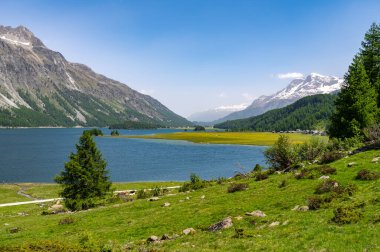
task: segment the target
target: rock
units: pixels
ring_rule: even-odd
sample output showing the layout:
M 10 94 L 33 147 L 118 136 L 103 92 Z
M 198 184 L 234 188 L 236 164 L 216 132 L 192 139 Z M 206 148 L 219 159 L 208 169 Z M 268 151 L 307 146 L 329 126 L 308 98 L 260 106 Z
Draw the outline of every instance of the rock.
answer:
M 241 216 L 236 216 L 235 219 L 238 220 L 242 220 L 244 218 Z
M 212 225 L 207 229 L 210 231 L 217 231 L 222 229 L 226 229 L 231 227 L 233 226 L 232 219 L 231 217 L 228 217 L 219 222 Z
M 190 200 L 190 198 L 188 197 L 186 197 L 185 200 Z
M 150 236 L 147 240 L 148 243 L 157 242 L 159 241 L 159 238 L 157 236 L 151 235 L 153 236 Z
M 202 194 L 201 199 L 205 199 L 205 195 L 203 195 Z
M 376 163 L 380 161 L 380 157 L 376 157 L 374 158 L 373 158 L 371 162 L 372 162 Z
M 308 211 L 309 209 L 309 207 L 307 206 L 301 206 L 297 205 L 291 210 L 294 211 Z
M 355 162 L 351 162 L 350 163 L 349 162 L 347 166 L 349 167 L 352 167 L 358 164 Z
M 336 181 L 333 185 L 334 189 L 335 188 L 339 187 L 339 185 Z
M 246 214 L 247 216 L 262 217 L 266 217 L 266 214 L 263 212 L 259 210 L 258 210 L 251 212 L 247 212 Z
M 185 201 L 183 200 L 179 200 L 180 203 L 181 201 L 181 203 Z
M 64 206 L 60 204 L 55 204 L 48 208 L 48 211 L 50 211 L 54 214 L 60 213 L 65 211 L 64 208 Z
M 156 201 L 160 199 L 159 197 L 152 197 L 147 200 L 149 201 Z
M 324 175 L 319 178 L 321 180 L 325 180 L 330 178 L 330 176 Z
M 19 216 L 28 216 L 29 214 L 23 212 L 19 212 L 18 215 Z
M 185 235 L 194 234 L 196 232 L 194 228 L 188 228 L 184 230 L 181 232 Z
M 9 226 L 9 223 L 4 223 L 4 226 Z
M 276 171 L 275 173 L 279 175 L 282 174 L 282 171 Z
M 169 235 L 165 234 L 161 237 L 161 240 L 170 240 L 171 238 Z
M 11 233 L 16 233 L 20 231 L 21 229 L 19 227 L 16 227 L 12 228 L 8 231 Z
M 165 202 L 162 206 L 163 207 L 169 207 L 171 204 L 169 202 Z
M 276 222 L 272 222 L 272 223 L 267 226 L 269 227 L 273 227 L 281 225 L 280 224 L 280 222 L 278 221 L 274 221 Z
M 173 234 L 171 238 L 171 239 L 175 239 L 179 237 L 181 237 L 177 234 Z
M 289 224 L 289 220 L 287 220 L 283 222 L 282 225 L 288 225 Z

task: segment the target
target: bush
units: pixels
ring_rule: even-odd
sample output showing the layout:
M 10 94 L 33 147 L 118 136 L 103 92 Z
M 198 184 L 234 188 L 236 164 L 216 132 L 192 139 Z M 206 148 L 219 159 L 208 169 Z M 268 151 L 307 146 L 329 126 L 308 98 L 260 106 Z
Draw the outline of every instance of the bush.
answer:
M 290 143 L 288 136 L 284 135 L 280 135 L 278 139 L 273 146 L 265 150 L 264 154 L 267 161 L 272 167 L 273 169 L 277 170 L 281 170 L 288 171 L 296 167 L 299 162 L 298 155 L 297 151 L 295 146 Z
M 217 184 L 223 184 L 228 180 L 224 177 L 218 177 L 216 181 Z
M 71 217 L 66 217 L 62 219 L 59 221 L 60 226 L 61 225 L 70 224 L 74 223 L 74 219 Z
M 205 131 L 205 127 L 198 125 L 196 127 L 195 125 L 194 131 Z
M 380 178 L 380 173 L 370 171 L 366 169 L 364 169 L 360 170 L 357 174 L 356 179 L 359 180 L 376 180 Z
M 309 197 L 307 201 L 309 209 L 312 210 L 316 210 L 320 208 L 321 206 L 325 201 L 322 197 L 318 196 L 311 196 L 313 197 Z
M 334 210 L 334 216 L 332 219 L 333 222 L 340 224 L 344 224 L 355 223 L 359 221 L 362 216 L 361 212 L 357 209 L 357 207 L 350 205 L 351 206 L 346 206 L 338 207 L 338 208 Z
M 380 126 L 379 124 L 375 124 L 371 126 L 364 129 L 363 132 L 365 137 L 367 141 L 374 142 L 379 142 L 380 140 Z
M 261 173 L 257 173 L 255 176 L 255 180 L 258 181 L 259 181 L 263 180 L 268 179 L 269 176 L 268 173 L 264 172 L 259 172 Z
M 151 197 L 151 194 L 147 191 L 143 189 L 142 190 L 138 190 L 136 196 L 137 199 L 145 199 Z
M 312 162 L 318 158 L 326 151 L 327 147 L 327 142 L 322 139 L 318 137 L 313 137 L 311 140 L 304 143 L 300 145 L 298 152 L 301 160 L 306 161 Z
M 159 196 L 163 195 L 163 190 L 157 186 L 155 186 L 152 190 L 151 192 L 152 196 L 156 197 Z
M 323 165 L 317 168 L 322 175 L 325 175 L 336 174 L 336 168 L 334 168 L 330 166 L 326 165 Z
M 246 190 L 248 188 L 248 184 L 246 183 L 232 183 L 228 188 L 228 190 L 227 188 L 228 193 L 234 193 L 234 192 Z
M 112 130 L 111 132 L 111 136 L 119 136 L 119 134 L 118 130 Z
M 315 193 L 317 194 L 321 194 L 331 192 L 336 188 L 340 186 L 339 185 L 335 180 L 328 179 L 324 181 L 317 185 L 316 190 L 315 188 Z
M 333 162 L 342 158 L 345 156 L 342 152 L 334 150 L 334 151 L 325 152 L 322 156 L 320 162 L 322 164 L 327 164 Z
M 282 180 L 280 184 L 279 183 L 279 188 L 283 188 L 287 186 L 288 185 L 288 181 L 286 180 Z
M 262 167 L 258 164 L 256 164 L 252 171 L 253 172 L 261 172 L 262 171 Z
M 301 179 L 305 178 L 310 179 L 314 179 L 318 177 L 319 175 L 318 171 L 314 169 L 309 169 L 303 168 L 305 169 L 301 169 L 300 172 L 296 173 L 294 177 L 297 179 Z
M 191 190 L 197 190 L 203 188 L 207 186 L 207 181 L 202 180 L 199 176 L 193 173 L 190 176 L 190 182 L 185 182 L 183 185 L 179 190 L 181 192 L 183 192 Z

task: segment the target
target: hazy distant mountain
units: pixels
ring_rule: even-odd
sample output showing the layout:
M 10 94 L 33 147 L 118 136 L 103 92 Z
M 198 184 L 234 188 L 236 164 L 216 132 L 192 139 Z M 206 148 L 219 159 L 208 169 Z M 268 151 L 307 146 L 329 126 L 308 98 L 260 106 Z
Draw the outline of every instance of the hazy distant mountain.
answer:
M 192 125 L 186 119 L 178 116 L 152 97 L 140 93 L 121 83 L 94 72 L 87 66 L 66 61 L 62 54 L 49 49 L 25 27 L 20 26 L 16 28 L 0 26 L 0 126 L 73 126 L 77 125 L 88 126 L 103 126 L 128 121 L 138 121 L 158 124 L 165 126 L 179 126 Z
M 205 110 L 206 111 L 197 112 L 189 116 L 187 119 L 191 121 L 204 122 L 210 122 L 226 116 L 233 112 L 238 111 L 244 109 L 249 105 L 247 104 L 238 104 L 240 105 L 222 106 L 213 109 Z
M 245 109 L 241 111 L 234 112 L 224 117 L 213 122 L 214 124 L 230 120 L 246 118 L 259 115 L 270 110 L 284 107 L 304 97 L 317 94 L 327 94 L 339 91 L 343 83 L 343 79 L 341 78 L 330 76 L 324 76 L 316 73 L 312 73 L 305 78 L 293 79 L 287 87 L 272 95 L 266 96 L 261 96 L 253 101 L 252 104 Z

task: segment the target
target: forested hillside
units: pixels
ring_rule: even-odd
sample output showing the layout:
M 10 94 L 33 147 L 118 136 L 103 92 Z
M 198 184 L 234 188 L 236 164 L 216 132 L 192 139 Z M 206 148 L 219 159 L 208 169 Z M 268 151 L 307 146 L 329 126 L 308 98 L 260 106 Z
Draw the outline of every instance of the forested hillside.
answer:
M 244 119 L 229 121 L 215 125 L 213 127 L 236 131 L 248 130 L 261 131 L 284 131 L 300 129 L 305 130 L 325 128 L 328 120 L 333 112 L 336 95 L 326 94 L 320 94 L 303 98 L 294 103 L 283 108 L 269 111 L 261 115 Z

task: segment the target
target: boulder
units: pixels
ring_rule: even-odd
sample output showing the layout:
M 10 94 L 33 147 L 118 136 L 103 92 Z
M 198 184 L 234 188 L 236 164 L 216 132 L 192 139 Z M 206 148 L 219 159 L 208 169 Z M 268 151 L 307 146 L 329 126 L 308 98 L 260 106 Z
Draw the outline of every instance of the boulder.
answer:
M 274 221 L 276 222 L 272 222 L 272 223 L 267 226 L 269 227 L 273 227 L 281 225 L 280 224 L 280 222 L 278 221 Z
M 53 214 L 60 213 L 65 211 L 64 208 L 64 206 L 60 204 L 56 204 L 52 205 L 52 206 L 48 208 L 48 211 L 52 212 Z
M 196 232 L 194 228 L 186 228 L 188 229 L 185 229 L 181 232 L 185 235 L 194 234 Z
M 169 235 L 165 234 L 163 236 L 162 234 L 161 240 L 170 240 L 171 238 Z
M 266 214 L 263 212 L 259 210 L 256 210 L 252 212 L 247 212 L 246 214 L 247 216 L 262 217 L 266 217 Z
M 153 242 L 154 243 L 159 241 L 159 238 L 157 236 L 151 235 L 153 236 L 150 236 L 147 240 L 148 243 L 152 243 Z
M 160 199 L 159 197 L 152 197 L 147 200 L 149 201 L 156 201 Z
M 228 217 L 224 219 L 223 220 L 212 225 L 207 229 L 210 231 L 217 231 L 222 229 L 226 229 L 231 227 L 233 226 L 232 219 L 231 217 Z

